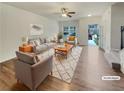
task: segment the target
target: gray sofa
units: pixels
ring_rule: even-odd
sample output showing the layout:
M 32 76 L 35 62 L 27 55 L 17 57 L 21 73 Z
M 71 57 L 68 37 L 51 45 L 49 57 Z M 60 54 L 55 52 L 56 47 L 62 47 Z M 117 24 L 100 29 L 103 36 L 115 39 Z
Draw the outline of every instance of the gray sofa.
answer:
M 41 83 L 52 71 L 52 60 L 53 56 L 52 55 L 46 56 L 46 57 L 42 59 L 42 56 L 39 60 L 37 57 L 37 60 L 35 54 L 30 54 L 17 51 L 16 50 L 17 59 L 18 57 L 18 62 L 16 62 L 15 67 L 16 76 L 17 80 L 21 81 L 23 83 L 32 90 L 36 90 L 36 89 Z
M 33 45 L 33 52 L 37 54 L 43 53 L 43 52 L 48 50 L 54 47 L 55 45 L 55 43 L 49 42 L 43 39 L 39 38 L 32 38 L 28 40 L 28 43 Z

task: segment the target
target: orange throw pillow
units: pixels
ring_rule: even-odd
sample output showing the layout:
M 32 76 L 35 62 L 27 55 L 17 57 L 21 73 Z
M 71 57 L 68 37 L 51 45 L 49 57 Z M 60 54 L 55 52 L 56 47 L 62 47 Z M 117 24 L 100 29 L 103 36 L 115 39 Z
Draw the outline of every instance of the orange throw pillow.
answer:
M 69 36 L 69 41 L 74 41 L 75 40 L 75 36 Z

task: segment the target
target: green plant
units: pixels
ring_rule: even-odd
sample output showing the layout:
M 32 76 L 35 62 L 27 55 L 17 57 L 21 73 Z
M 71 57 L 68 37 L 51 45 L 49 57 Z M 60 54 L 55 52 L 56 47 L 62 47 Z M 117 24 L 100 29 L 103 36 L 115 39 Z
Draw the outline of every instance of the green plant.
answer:
M 57 36 L 58 42 L 60 42 L 60 39 L 64 38 L 63 37 L 63 33 L 61 32 L 59 32 Z
M 58 38 L 59 40 L 63 38 L 63 36 L 62 32 L 59 32 L 58 34 Z

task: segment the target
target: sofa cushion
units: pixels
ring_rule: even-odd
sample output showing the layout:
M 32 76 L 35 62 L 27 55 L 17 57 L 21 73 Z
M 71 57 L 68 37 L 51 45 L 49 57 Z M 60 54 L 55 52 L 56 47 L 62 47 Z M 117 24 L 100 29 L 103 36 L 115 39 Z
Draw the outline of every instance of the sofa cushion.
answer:
M 47 58 L 49 57 L 49 52 L 47 51 L 43 52 L 45 53 L 41 53 L 37 55 L 38 59 L 41 61 L 42 61 Z
M 35 47 L 34 52 L 37 53 L 41 53 L 47 50 L 48 49 L 47 45 L 43 44 L 42 45 L 36 46 Z
M 37 63 L 37 61 L 35 57 L 35 55 L 31 54 L 18 51 L 16 51 L 17 58 L 21 61 L 26 63 L 32 65 L 36 63 Z

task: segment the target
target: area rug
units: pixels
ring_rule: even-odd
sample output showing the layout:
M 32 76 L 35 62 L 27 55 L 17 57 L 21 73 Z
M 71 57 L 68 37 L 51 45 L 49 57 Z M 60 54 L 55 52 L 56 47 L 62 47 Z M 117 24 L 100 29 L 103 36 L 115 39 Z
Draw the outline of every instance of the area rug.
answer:
M 54 56 L 53 59 L 53 70 L 52 68 L 53 75 L 51 75 L 66 82 L 71 83 L 72 78 L 78 62 L 80 55 L 81 55 L 82 47 L 78 46 L 77 46 L 75 47 L 74 47 L 70 53 L 69 53 L 67 58 L 63 57 L 65 56 L 60 55 Z M 49 54 L 53 54 L 54 53 L 54 49 L 51 49 L 49 52 Z

